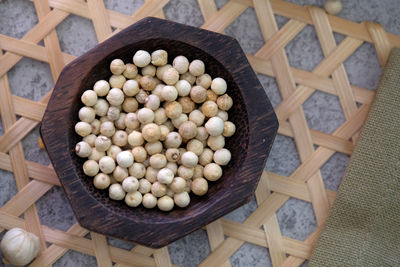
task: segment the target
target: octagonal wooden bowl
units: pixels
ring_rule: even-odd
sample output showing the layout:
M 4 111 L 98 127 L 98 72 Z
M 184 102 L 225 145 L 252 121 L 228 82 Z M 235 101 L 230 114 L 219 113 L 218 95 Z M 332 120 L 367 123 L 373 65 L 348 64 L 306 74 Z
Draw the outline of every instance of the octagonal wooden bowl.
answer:
M 277 131 L 278 123 L 272 107 L 263 89 L 238 43 L 235 39 L 224 35 L 156 18 L 145 18 L 100 44 L 65 67 L 58 80 L 46 110 L 41 126 L 41 135 L 51 160 L 79 223 L 87 229 L 107 235 L 135 242 L 149 247 L 158 248 L 166 245 L 185 235 L 190 233 L 232 211 L 250 200 L 255 190 Z M 97 80 L 106 79 L 110 76 L 109 65 L 114 58 L 120 58 L 127 62 L 132 62 L 132 57 L 138 49 L 150 51 L 163 49 L 169 52 L 169 63 L 175 56 L 184 55 L 190 59 L 202 59 L 205 63 L 207 72 L 213 77 L 224 77 L 228 85 L 228 92 L 235 102 L 229 113 L 229 120 L 235 122 L 237 129 L 235 135 L 226 139 L 226 147 L 232 152 L 232 160 L 223 170 L 223 177 L 217 181 L 209 183 L 209 192 L 204 196 L 198 197 L 191 194 L 191 204 L 186 208 L 176 208 L 168 213 L 155 209 L 149 210 L 142 207 L 130 208 L 121 201 L 111 200 L 108 196 L 108 190 L 100 190 L 93 187 L 92 178 L 85 175 L 82 170 L 83 160 L 75 155 L 74 146 L 81 139 L 74 131 L 74 126 L 78 120 L 78 111 L 81 106 L 80 97 L 85 90 L 91 89 Z

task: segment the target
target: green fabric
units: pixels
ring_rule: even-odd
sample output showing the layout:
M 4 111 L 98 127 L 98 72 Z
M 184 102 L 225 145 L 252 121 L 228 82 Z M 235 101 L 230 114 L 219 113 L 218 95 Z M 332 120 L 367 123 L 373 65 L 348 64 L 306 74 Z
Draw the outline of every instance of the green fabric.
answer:
M 400 266 L 400 49 L 393 49 L 377 90 L 376 96 L 356 147 L 339 190 L 338 196 L 327 219 L 325 227 L 315 249 L 309 267 L 325 266 Z

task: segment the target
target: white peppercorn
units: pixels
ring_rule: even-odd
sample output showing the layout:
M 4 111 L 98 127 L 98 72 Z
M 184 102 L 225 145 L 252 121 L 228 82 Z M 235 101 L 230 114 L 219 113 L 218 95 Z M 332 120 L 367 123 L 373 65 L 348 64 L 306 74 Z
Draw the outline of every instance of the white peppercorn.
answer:
M 166 137 L 170 131 L 168 127 L 164 125 L 160 125 L 159 128 L 160 126 L 160 133 L 161 133 L 160 137 L 160 141 L 165 141 Z
M 186 192 L 182 192 L 180 193 L 176 193 L 174 196 L 174 203 L 178 206 L 182 208 L 186 207 L 188 206 L 190 202 L 190 198 L 188 193 Z
M 139 82 L 142 88 L 147 91 L 151 91 L 155 88 L 156 84 L 156 83 L 152 76 L 147 75 L 140 78 Z
M 198 77 L 197 77 L 196 81 L 196 85 L 199 85 L 206 89 L 208 89 L 212 83 L 211 76 L 209 74 L 205 73 L 206 74 L 203 74 Z
M 98 150 L 94 147 L 93 146 L 92 151 L 89 157 L 88 158 L 89 160 L 93 160 L 98 161 L 107 154 L 105 152 L 97 151 Z
M 188 117 L 187 115 L 182 113 L 178 118 L 174 119 L 172 119 L 172 124 L 173 124 L 175 128 L 179 128 L 182 123 L 186 121 L 188 121 Z
M 177 91 L 179 96 L 188 96 L 190 92 L 191 88 L 191 84 L 188 81 L 184 80 L 179 80 L 175 85 L 175 87 Z
M 146 173 L 146 169 L 144 165 L 141 163 L 136 162 L 130 167 L 129 167 L 128 171 L 130 176 L 132 176 L 138 179 L 142 178 L 144 177 Z
M 106 96 L 108 93 L 110 89 L 110 86 L 108 82 L 104 80 L 99 80 L 94 84 L 93 89 L 99 97 L 100 96 Z
M 144 104 L 147 97 L 148 97 L 149 93 L 143 89 L 140 89 L 138 93 L 135 97 L 137 101 L 141 104 Z
M 168 68 L 168 69 L 164 71 L 162 78 L 163 81 L 168 85 L 172 85 L 176 84 L 176 83 L 179 79 L 179 73 L 176 69 L 172 67 L 173 68 Z
M 217 95 L 221 95 L 225 94 L 225 93 L 227 89 L 227 84 L 225 80 L 222 78 L 218 77 L 213 79 L 211 84 L 211 88 Z
M 161 93 L 162 93 L 162 91 L 165 86 L 164 84 L 159 84 L 153 89 L 152 94 L 158 95 L 157 96 L 159 97 L 160 101 L 164 101 L 164 100 Z
M 160 210 L 164 211 L 168 211 L 172 210 L 174 206 L 174 202 L 172 198 L 168 196 L 164 196 L 160 198 L 159 198 L 157 202 L 157 205 Z
M 211 101 L 216 102 L 218 97 L 218 95 L 213 92 L 213 91 L 209 89 L 208 91 L 207 89 L 206 95 L 206 99 L 207 101 Z
M 125 196 L 125 192 L 122 187 L 119 183 L 113 183 L 115 184 L 111 184 L 111 186 L 109 188 L 109 197 L 114 200 L 120 200 L 124 199 Z
M 142 203 L 144 207 L 149 209 L 154 208 L 157 204 L 157 198 L 150 193 L 147 193 L 143 196 Z
M 213 155 L 214 153 L 211 149 L 207 148 L 205 148 L 203 152 L 199 157 L 199 162 L 202 166 L 206 166 L 207 164 L 211 163 L 213 159 Z
M 179 73 L 180 74 L 182 74 L 188 71 L 189 67 L 189 61 L 186 57 L 181 55 L 174 58 L 172 65 Z
M 198 164 L 198 166 L 197 164 L 194 168 L 194 171 L 192 179 L 199 178 L 203 177 L 204 176 L 203 174 L 204 168 L 203 166 Z
M 176 148 L 168 148 L 165 153 L 165 155 L 168 161 L 171 162 L 177 162 L 180 157 L 180 153 L 178 149 Z
M 145 149 L 149 155 L 152 155 L 157 154 L 162 152 L 163 146 L 161 142 L 159 141 L 154 141 L 156 142 L 152 142 L 146 143 L 145 148 Z
M 100 127 L 101 123 L 100 120 L 96 119 L 94 119 L 90 124 L 92 129 L 91 134 L 96 135 L 100 133 Z
M 124 94 L 122 90 L 118 88 L 112 88 L 107 95 L 106 99 L 111 105 L 118 106 L 122 104 L 124 100 Z
M 156 66 L 162 66 L 166 64 L 167 64 L 168 57 L 168 53 L 164 50 L 160 49 L 161 50 L 157 50 L 153 52 L 152 51 L 151 58 L 151 63 Z
M 158 96 L 153 94 L 152 94 L 148 96 L 145 101 L 145 107 L 150 109 L 154 111 L 156 111 L 160 106 L 160 100 Z M 154 115 L 155 117 L 155 114 Z
M 196 77 L 189 73 L 190 72 L 186 72 L 180 75 L 180 80 L 184 80 L 188 81 L 190 85 L 193 85 L 195 83 Z
M 191 99 L 190 97 L 181 97 L 178 99 L 178 103 L 180 103 L 182 107 L 182 112 L 185 113 L 189 113 L 195 109 L 195 104 Z
M 205 70 L 205 66 L 203 61 L 196 59 L 191 62 L 189 66 L 189 72 L 194 76 L 199 76 L 203 74 L 204 74 Z
M 121 130 L 117 130 L 119 131 L 116 131 L 112 138 L 112 140 L 113 144 L 121 147 L 126 146 L 128 142 L 128 136 L 126 132 Z
M 111 88 L 115 88 L 122 89 L 123 86 L 126 81 L 126 78 L 122 75 L 112 75 L 109 80 L 109 85 L 110 83 Z
M 207 90 L 204 88 L 200 86 L 197 85 L 193 87 L 190 92 L 190 97 L 194 102 L 199 104 L 200 103 L 204 103 L 202 102 L 206 101 L 207 95 Z
M 91 125 L 89 123 L 80 121 L 75 126 L 75 132 L 79 135 L 83 137 L 88 136 L 91 132 Z
M 144 140 L 141 132 L 137 131 L 132 131 L 128 136 L 128 142 L 132 147 L 141 146 L 144 142 Z
M 123 102 L 122 104 L 122 108 L 125 112 L 129 113 L 130 112 L 136 112 L 138 108 L 139 105 L 136 99 L 131 97 L 126 97 Z
M 223 148 L 216 151 L 215 152 L 213 156 L 214 162 L 218 164 L 219 165 L 223 166 L 228 164 L 231 159 L 231 154 L 229 150 L 224 148 Z
M 115 168 L 115 162 L 112 157 L 107 156 L 103 156 L 99 161 L 99 167 L 102 172 L 106 174 L 109 174 L 113 172 Z M 118 158 L 118 155 L 122 153 L 122 152 L 117 155 Z
M 117 129 L 124 130 L 126 127 L 125 123 L 126 113 L 120 113 L 120 114 L 117 120 L 114 121 L 114 124 Z
M 136 191 L 129 193 L 126 194 L 125 198 L 125 202 L 128 206 L 132 207 L 136 207 L 140 205 L 142 201 L 142 194 L 140 192 Z
M 181 177 L 186 180 L 191 179 L 193 176 L 194 172 L 194 168 L 184 167 L 186 166 L 181 165 L 180 167 L 179 165 L 177 172 L 179 177 Z
M 211 149 L 215 151 L 224 147 L 225 145 L 225 138 L 221 135 L 217 136 L 210 136 L 207 140 L 207 144 Z
M 156 197 L 161 197 L 165 195 L 166 195 L 167 190 L 167 186 L 166 185 L 161 183 L 157 181 L 152 184 L 151 189 L 152 194 Z
M 197 127 L 198 126 L 202 126 L 204 122 L 205 118 L 205 116 L 201 111 L 196 109 L 191 112 L 190 112 L 189 116 L 189 120 L 195 123 Z
M 131 112 L 126 114 L 125 119 L 124 121 L 127 128 L 136 129 L 140 126 L 140 121 L 139 121 L 136 113 L 131 113 Z
M 220 117 L 224 122 L 228 120 L 228 113 L 225 111 L 219 109 L 216 116 Z
M 106 121 L 102 123 L 100 127 L 100 132 L 103 136 L 110 137 L 115 134 L 115 128 L 113 123 L 109 121 Z
M 227 137 L 231 137 L 234 134 L 236 130 L 236 128 L 235 124 L 229 121 L 225 121 L 224 123 L 223 136 Z
M 212 117 L 206 122 L 205 127 L 210 135 L 211 136 L 217 136 L 222 134 L 223 132 L 224 126 L 224 122 L 221 118 L 217 117 Z
M 177 173 L 178 166 L 177 165 L 175 162 L 168 162 L 166 166 L 166 168 L 168 168 L 173 171 L 174 175 L 178 174 Z
M 201 141 L 204 141 L 208 139 L 209 135 L 205 127 L 201 126 L 203 127 L 198 127 L 197 130 L 197 134 L 195 138 Z
M 216 116 L 218 112 L 218 107 L 216 103 L 212 101 L 207 101 L 203 103 L 201 108 L 202 112 L 205 116 L 210 118 Z
M 106 153 L 107 153 L 107 156 L 111 157 L 115 162 L 116 160 L 116 158 L 117 154 L 121 152 L 122 151 L 120 147 L 115 145 L 111 145 L 108 149 Z
M 138 69 L 137 68 L 134 64 L 129 63 L 125 65 L 126 67 L 123 73 L 124 76 L 129 79 L 134 79 L 138 73 Z
M 219 108 L 220 109 L 225 111 L 229 110 L 232 106 L 233 105 L 233 101 L 231 97 L 229 95 L 225 94 L 220 96 L 217 98 L 217 104 Z
M 187 151 L 181 155 L 181 161 L 183 165 L 184 166 L 189 168 L 193 168 L 197 165 L 198 161 L 198 158 L 196 154 L 190 151 Z
M 95 140 L 97 137 L 96 135 L 92 133 L 92 134 L 89 135 L 84 137 L 83 140 L 85 142 L 89 144 L 91 146 L 89 147 L 94 147 Z
M 90 160 L 85 161 L 83 165 L 83 169 L 84 173 L 88 176 L 95 176 L 99 171 L 99 165 L 96 161 L 92 160 L 88 159 Z
M 120 166 L 116 166 L 113 172 L 113 177 L 116 181 L 120 182 L 125 181 L 123 180 L 129 176 L 128 169 Z
M 117 154 L 116 159 L 119 166 L 124 167 L 126 168 L 131 166 L 133 163 L 134 159 L 133 155 L 130 150 L 129 152 L 127 149 L 127 151 L 123 151 Z
M 179 117 L 182 113 L 182 107 L 178 102 L 174 101 L 170 102 L 168 102 L 165 106 L 165 112 L 167 117 L 171 119 L 175 119 Z
M 164 101 L 173 101 L 177 99 L 178 93 L 176 87 L 172 85 L 167 85 L 163 87 L 161 91 L 161 97 L 162 97 Z
M 96 188 L 100 189 L 104 189 L 108 188 L 111 182 L 109 175 L 102 173 L 98 173 L 94 178 L 93 183 Z
M 195 123 L 191 121 L 186 121 L 182 123 L 179 128 L 179 133 L 182 137 L 184 139 L 188 140 L 194 138 L 197 134 L 197 127 Z
M 174 178 L 174 174 L 173 171 L 168 168 L 163 168 L 159 170 L 157 174 L 157 179 L 160 183 L 169 185 L 173 180 Z
M 115 75 L 120 75 L 125 71 L 126 67 L 124 63 L 121 59 L 114 59 L 110 64 L 110 71 Z
M 125 192 L 129 193 L 137 191 L 139 187 L 139 181 L 134 177 L 130 176 L 125 178 L 122 183 L 122 187 Z
M 77 143 L 75 147 L 75 151 L 78 156 L 84 158 L 89 157 L 89 154 L 90 156 L 92 150 L 91 146 L 87 143 L 83 141 L 82 141 L 78 143 Z
M 154 122 L 159 125 L 160 125 L 167 121 L 168 117 L 166 115 L 165 109 L 163 108 L 158 108 L 158 109 L 154 111 Z
M 133 62 L 137 67 L 141 67 L 141 68 L 146 66 L 147 65 L 151 62 L 151 58 L 150 54 L 146 51 L 142 50 L 138 50 L 134 55 L 133 58 Z
M 197 178 L 193 180 L 191 184 L 191 189 L 194 194 L 200 196 L 202 196 L 206 194 L 208 190 L 208 183 L 206 179 L 202 178 Z
M 107 112 L 107 117 L 110 121 L 114 121 L 118 119 L 120 114 L 120 109 L 118 107 L 114 106 L 110 106 Z
M 97 137 L 95 141 L 95 146 L 97 150 L 97 151 L 104 152 L 108 150 L 111 145 L 111 141 L 108 137 L 100 135 L 100 136 Z
M 97 116 L 106 116 L 109 107 L 109 103 L 106 100 L 102 99 L 98 99 L 97 103 L 94 105 L 94 109 Z
M 220 166 L 218 164 L 214 163 L 210 163 L 205 166 L 204 167 L 203 173 L 205 178 L 210 181 L 215 181 L 219 179 L 222 175 L 222 170 Z
M 143 194 L 150 192 L 151 188 L 151 184 L 148 180 L 144 179 L 140 179 L 139 182 L 139 187 L 138 191 Z
M 156 124 L 154 123 L 145 124 L 142 130 L 142 135 L 144 139 L 148 142 L 154 142 L 159 140 L 161 135 L 160 127 Z
M 97 93 L 93 90 L 87 90 L 82 94 L 81 99 L 82 103 L 86 105 L 87 106 L 94 106 L 96 103 L 98 99 L 98 97 Z
M 147 108 L 143 108 L 138 110 L 137 117 L 140 123 L 145 124 L 152 122 L 154 119 L 154 113 L 151 109 Z
M 203 143 L 199 140 L 197 139 L 193 139 L 188 142 L 186 147 L 187 151 L 189 151 L 193 152 L 196 156 L 200 156 L 202 153 L 204 149 Z
M 178 193 L 183 192 L 186 186 L 186 180 L 180 177 L 175 177 L 169 186 L 171 190 L 175 193 Z
M 150 166 L 148 167 L 147 167 L 145 176 L 146 180 L 147 180 L 151 183 L 153 183 L 157 181 L 157 175 L 159 170 L 154 168 Z
M 148 65 L 143 68 L 142 67 L 141 74 L 144 76 L 149 76 L 154 77 L 156 73 L 156 67 L 153 65 L 150 64 Z
M 167 162 L 165 155 L 161 154 L 155 154 L 150 157 L 150 166 L 154 168 L 159 169 L 164 168 L 166 166 Z
M 126 96 L 134 96 L 138 94 L 139 92 L 139 85 L 137 81 L 135 80 L 129 80 L 125 82 L 123 86 L 123 92 L 124 92 Z

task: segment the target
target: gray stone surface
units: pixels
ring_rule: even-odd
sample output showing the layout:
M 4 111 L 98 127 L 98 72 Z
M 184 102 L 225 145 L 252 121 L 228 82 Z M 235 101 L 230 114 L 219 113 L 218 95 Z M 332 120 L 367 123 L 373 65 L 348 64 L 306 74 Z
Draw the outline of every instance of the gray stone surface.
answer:
M 54 85 L 48 64 L 24 58 L 8 73 L 12 94 L 34 100 L 40 100 Z M 400 6 L 397 0 L 374 1 L 370 0 L 343 1 L 344 10 L 338 16 L 358 22 L 366 20 L 380 22 L 388 32 L 400 35 L 400 21 L 398 17 Z M 332 133 L 345 119 L 337 97 L 316 92 L 304 103 L 303 107 L 308 124 L 312 129 Z M 78 56 L 95 46 L 97 41 L 92 21 L 71 14 L 56 28 L 62 51 Z M 311 203 L 291 199 L 277 211 L 277 216 L 283 236 L 303 240 L 315 229 L 316 223 Z M 6 0 L 0 3 L 0 33 L 16 38 L 22 38 L 38 21 L 32 2 L 25 0 Z M 365 43 L 344 63 L 350 82 L 355 85 L 374 90 L 381 74 L 381 70 L 373 45 Z M 285 48 L 291 66 L 311 71 L 324 58 L 313 26 L 308 26 Z M 65 230 L 75 222 L 75 218 L 62 190 L 55 187 L 36 203 L 42 224 Z M 183 266 L 197 266 L 210 252 L 206 231 L 199 230 L 169 245 L 169 250 L 173 263 Z M 225 29 L 226 34 L 236 37 L 246 53 L 255 53 L 264 43 L 253 8 L 249 8 Z M 266 169 L 281 175 L 288 176 L 299 166 L 300 161 L 293 139 L 278 135 L 273 145 Z M 197 1 L 172 0 L 164 9 L 166 18 L 174 21 L 200 27 L 204 21 L 198 7 Z M 230 259 L 232 266 L 271 266 L 267 249 L 245 243 Z M 322 167 L 321 171 L 326 189 L 337 190 L 349 159 L 347 155 L 337 153 Z M 38 131 L 36 127 L 22 142 L 26 159 L 45 164 L 50 163 L 46 153 L 37 146 Z M 96 258 L 73 251 L 69 252 L 56 262 L 55 266 L 96 266 Z M 17 191 L 11 172 L 0 170 L 0 206 L 4 205 Z M 114 0 L 106 0 L 104 5 L 108 8 L 128 15 L 140 8 L 144 1 Z M 259 78 L 274 107 L 280 103 L 281 99 L 275 79 L 259 74 Z M 258 207 L 254 198 L 249 203 L 224 217 L 241 223 Z M 322 6 L 325 0 L 288 0 L 292 3 Z M 130 249 L 132 244 L 119 240 L 110 238 L 109 243 L 118 247 Z M 278 26 L 280 29 L 289 19 L 276 15 Z M 221 8 L 228 0 L 216 0 L 217 7 Z M 336 43 L 340 43 L 344 38 L 339 34 L 335 34 Z M 0 120 L 0 135 L 5 133 Z

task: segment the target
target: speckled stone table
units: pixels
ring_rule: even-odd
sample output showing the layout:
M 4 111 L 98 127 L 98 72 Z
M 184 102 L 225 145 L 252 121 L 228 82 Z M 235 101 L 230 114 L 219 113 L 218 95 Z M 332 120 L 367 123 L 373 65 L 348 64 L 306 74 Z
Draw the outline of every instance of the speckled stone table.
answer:
M 43 97 L 54 85 L 48 64 L 24 57 L 8 74 L 12 94 L 36 101 Z M 398 17 L 400 6 L 397 0 L 376 1 L 372 0 L 358 0 L 356 1 L 343 1 L 344 7 L 340 17 L 359 22 L 365 20 L 379 22 L 388 32 L 400 35 L 400 21 Z M 303 105 L 304 110 L 309 127 L 324 132 L 331 133 L 345 120 L 338 98 L 318 91 L 313 94 Z M 94 46 L 97 42 L 92 22 L 81 17 L 71 15 L 56 28 L 62 51 L 78 56 Z M 310 203 L 291 199 L 276 213 L 283 235 L 303 241 L 316 227 L 313 211 Z M 19 39 L 38 22 L 32 2 L 24 0 L 7 0 L 0 3 L 0 33 Z M 376 87 L 381 73 L 381 69 L 374 48 L 365 42 L 344 64 L 351 84 L 372 90 Z M 42 224 L 63 230 L 68 229 L 76 220 L 61 188 L 54 187 L 36 203 Z M 313 27 L 307 25 L 304 30 L 286 46 L 286 52 L 291 66 L 311 71 L 324 57 L 318 42 L 312 42 L 317 36 Z M 172 263 L 183 266 L 196 266 L 210 253 L 205 230 L 199 230 L 169 245 Z M 264 43 L 253 9 L 249 8 L 226 29 L 225 33 L 236 38 L 247 53 L 254 54 Z M 298 167 L 300 162 L 296 147 L 292 139 L 278 134 L 265 169 L 278 174 L 288 175 Z M 195 0 L 174 0 L 164 7 L 164 12 L 167 19 L 195 26 L 201 26 L 204 21 Z M 231 257 L 231 266 L 271 266 L 267 249 L 246 243 Z M 326 189 L 336 190 L 339 185 L 349 158 L 344 154 L 336 153 L 321 169 Z M 45 151 L 40 149 L 37 144 L 38 130 L 37 128 L 22 140 L 26 159 L 44 164 L 50 163 Z M 96 266 L 96 258 L 73 251 L 69 252 L 56 262 L 55 266 Z M 11 173 L 0 170 L 0 206 L 4 205 L 17 191 L 16 186 Z M 106 8 L 130 15 L 142 5 L 144 1 L 114 0 L 104 0 Z M 258 75 L 274 107 L 281 101 L 275 80 L 266 76 Z M 254 200 L 225 217 L 242 223 L 258 206 Z M 325 0 L 291 0 L 292 3 L 322 6 Z M 127 249 L 133 245 L 118 240 L 110 239 L 110 244 Z M 276 16 L 280 28 L 288 19 Z M 335 33 L 336 42 L 342 41 L 343 36 Z M 227 1 L 217 0 L 217 7 L 221 7 Z M 0 120 L 0 136 L 4 132 Z

